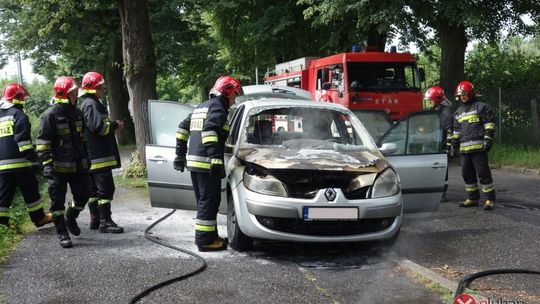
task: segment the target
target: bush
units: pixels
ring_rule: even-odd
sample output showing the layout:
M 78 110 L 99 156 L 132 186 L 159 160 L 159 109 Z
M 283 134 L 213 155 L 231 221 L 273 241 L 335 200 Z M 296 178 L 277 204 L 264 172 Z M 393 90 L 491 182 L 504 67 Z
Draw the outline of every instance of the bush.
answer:
M 125 178 L 145 178 L 147 177 L 147 173 L 146 168 L 143 163 L 140 162 L 139 158 L 139 154 L 137 151 L 133 152 L 132 153 L 130 159 L 126 167 L 125 168 L 122 173 L 122 177 Z

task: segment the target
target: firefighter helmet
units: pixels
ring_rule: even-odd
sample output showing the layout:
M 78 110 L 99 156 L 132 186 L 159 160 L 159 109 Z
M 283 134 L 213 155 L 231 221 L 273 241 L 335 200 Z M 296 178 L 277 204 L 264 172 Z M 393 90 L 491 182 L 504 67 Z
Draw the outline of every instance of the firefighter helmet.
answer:
M 227 98 L 235 92 L 239 95 L 243 95 L 243 90 L 242 90 L 240 82 L 236 79 L 230 76 L 222 76 L 217 79 L 213 87 L 210 92 L 210 95 L 222 95 Z
M 456 88 L 456 90 L 455 95 L 458 96 L 468 95 L 470 98 L 474 97 L 476 93 L 475 92 L 473 84 L 470 82 L 465 80 L 465 81 L 460 82 Z
M 5 86 L 3 90 L 2 99 L 11 103 L 22 103 L 27 96 L 29 96 L 29 94 L 25 88 L 21 85 L 17 83 L 10 83 Z
M 64 76 L 60 76 L 56 81 L 54 85 L 54 98 L 57 99 L 69 99 L 69 94 L 73 91 L 78 89 L 78 86 L 74 79 L 70 77 Z
M 424 100 L 425 100 L 429 103 L 438 108 L 441 104 L 445 105 L 449 105 L 449 103 L 445 96 L 444 91 L 440 86 L 433 86 L 427 90 L 424 96 Z
M 87 72 L 83 77 L 82 82 L 82 86 L 83 90 L 95 90 L 98 86 L 102 85 L 106 82 L 105 81 L 103 77 L 100 73 L 94 72 Z

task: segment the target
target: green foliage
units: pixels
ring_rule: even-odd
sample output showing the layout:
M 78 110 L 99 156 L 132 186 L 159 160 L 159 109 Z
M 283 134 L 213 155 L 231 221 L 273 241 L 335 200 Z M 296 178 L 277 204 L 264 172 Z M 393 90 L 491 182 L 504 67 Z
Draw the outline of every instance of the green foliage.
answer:
M 516 145 L 502 144 L 498 144 L 496 143 L 490 151 L 489 154 L 490 164 L 496 166 L 513 166 L 523 168 L 535 169 L 540 170 L 540 147 L 529 147 Z
M 143 163 L 141 163 L 139 159 L 140 159 L 139 154 L 136 150 L 135 152 L 132 152 L 131 157 L 127 165 L 123 171 L 122 173 L 122 177 L 127 179 L 132 178 L 145 178 L 147 177 L 147 173 L 146 168 Z

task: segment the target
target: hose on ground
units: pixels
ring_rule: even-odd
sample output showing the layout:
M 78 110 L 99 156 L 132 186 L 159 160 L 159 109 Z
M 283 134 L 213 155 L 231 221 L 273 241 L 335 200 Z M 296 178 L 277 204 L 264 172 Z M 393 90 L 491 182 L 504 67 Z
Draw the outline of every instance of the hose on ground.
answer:
M 475 273 L 465 276 L 459 283 L 455 293 L 454 298 L 455 298 L 462 294 L 467 285 L 475 279 L 487 276 L 499 274 L 535 274 L 540 275 L 540 271 L 525 269 L 492 269 L 494 270 L 489 270 Z
M 201 262 L 201 265 L 196 269 L 188 273 L 183 274 L 179 276 L 161 282 L 146 289 L 135 296 L 133 298 L 130 302 L 130 304 L 135 303 L 143 298 L 152 292 L 158 289 L 173 283 L 186 279 L 199 273 L 203 271 L 207 268 L 206 260 L 197 254 L 191 251 L 184 249 L 168 244 L 150 236 L 148 232 L 158 224 L 173 214 L 177 209 L 173 209 L 172 211 L 156 221 L 146 228 L 144 232 L 145 237 L 149 240 L 160 245 L 179 251 L 192 256 Z

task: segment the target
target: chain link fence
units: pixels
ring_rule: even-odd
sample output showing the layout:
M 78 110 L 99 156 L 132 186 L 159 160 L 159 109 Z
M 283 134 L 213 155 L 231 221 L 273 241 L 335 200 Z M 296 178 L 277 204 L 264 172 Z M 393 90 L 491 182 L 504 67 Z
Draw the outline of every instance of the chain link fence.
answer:
M 511 90 L 495 88 L 480 91 L 480 99 L 491 106 L 495 114 L 495 122 L 497 126 L 497 140 L 501 143 L 509 145 L 516 145 L 528 147 L 540 147 L 540 127 L 539 123 L 540 95 L 540 88 L 536 88 Z

